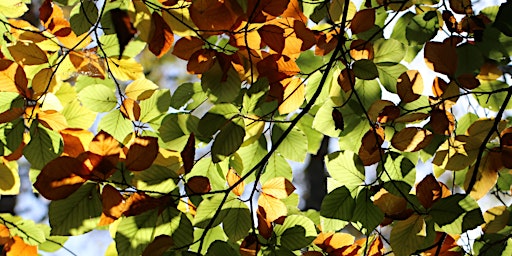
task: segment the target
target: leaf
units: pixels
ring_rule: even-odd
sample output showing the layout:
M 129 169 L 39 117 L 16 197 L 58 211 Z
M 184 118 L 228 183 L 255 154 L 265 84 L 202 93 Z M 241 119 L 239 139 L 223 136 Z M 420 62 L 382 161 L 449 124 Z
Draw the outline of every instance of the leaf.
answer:
M 486 234 L 493 233 L 497 233 L 499 232 L 506 227 L 509 222 L 510 216 L 510 211 L 505 207 L 507 206 L 496 206 L 484 212 L 483 216 L 485 223 L 484 225 L 483 223 L 482 229 Z
M 325 157 L 326 165 L 328 171 L 331 177 L 338 181 L 341 185 L 345 185 L 350 189 L 359 186 L 363 183 L 365 179 L 364 172 L 364 168 L 361 161 L 358 156 L 354 153 L 350 151 L 343 151 L 329 154 Z
M 266 217 L 269 222 L 273 222 L 282 216 L 286 216 L 286 215 L 288 211 L 286 206 L 281 200 L 274 197 L 270 195 L 264 194 L 266 193 L 261 193 L 258 199 L 258 205 L 261 206 L 264 211 L 265 211 Z
M 454 75 L 457 69 L 458 61 L 457 54 L 455 48 L 451 44 L 450 46 L 449 38 L 442 43 L 438 42 L 428 42 L 425 44 L 424 57 L 426 65 L 432 70 L 446 75 Z
M 499 9 L 495 19 L 494 26 L 499 29 L 502 33 L 510 37 L 512 37 L 512 27 L 510 23 L 508 21 L 507 17 L 511 17 L 509 16 L 512 15 L 512 3 L 508 2 L 504 3 L 502 3 Z
M 173 43 L 174 39 L 173 32 L 169 26 L 161 16 L 157 12 L 153 12 L 151 18 L 153 28 L 152 33 L 153 34 L 151 39 L 148 43 L 148 47 L 151 52 L 158 58 L 162 57 L 165 54 L 169 51 Z
M 375 10 L 373 9 L 365 9 L 357 12 L 352 19 L 350 25 L 350 27 L 353 33 L 356 34 L 364 32 L 370 29 L 374 26 L 375 22 Z
M 56 132 L 48 129 L 40 125 L 35 121 L 33 121 L 30 128 L 31 139 L 29 143 L 25 146 L 23 150 L 23 154 L 31 164 L 33 168 L 41 169 L 50 161 L 56 158 L 61 154 L 63 150 L 63 146 L 62 137 Z
M 97 22 L 98 16 L 98 9 L 94 3 L 90 1 L 85 1 L 83 2 L 79 2 L 71 11 L 69 20 L 71 24 L 71 27 L 76 34 L 80 35 L 89 31 L 93 25 Z
M 87 180 L 82 177 L 88 175 L 88 171 L 82 162 L 74 158 L 66 156 L 62 156 L 51 161 L 43 167 L 34 184 L 34 187 L 46 198 L 50 200 L 58 200 L 66 198 L 81 187 Z
M 126 96 L 134 100 L 140 101 L 141 100 L 149 99 L 158 88 L 158 86 L 151 81 L 145 78 L 139 78 L 128 84 L 125 90 Z
M 120 59 L 109 57 L 108 56 L 107 61 L 108 65 L 113 76 L 117 79 L 123 81 L 132 80 L 136 80 L 144 76 L 143 69 L 142 65 L 133 58 L 122 58 Z
M 391 235 L 390 242 L 394 253 L 398 256 L 406 255 L 410 255 L 418 249 L 416 248 L 421 248 L 422 245 L 427 236 L 426 231 L 426 225 L 425 221 L 421 215 L 414 214 L 405 220 L 399 221 L 398 220 L 391 231 Z
M 91 110 L 98 112 L 107 112 L 113 109 L 117 104 L 117 99 L 114 90 L 104 85 L 100 84 L 94 84 L 88 86 L 81 90 L 78 94 L 79 99 L 83 105 Z
M 362 227 L 366 229 L 366 232 L 362 231 L 364 233 L 369 234 L 382 222 L 384 218 L 384 214 L 377 206 L 373 204 L 372 200 L 370 198 L 370 191 L 367 189 L 362 189 L 359 193 L 355 201 L 355 207 L 352 219 L 353 222 L 359 222 L 362 226 Z
M 301 106 L 304 101 L 305 95 L 305 89 L 304 82 L 297 78 L 293 78 L 286 81 L 284 86 L 283 101 L 279 106 L 278 110 L 280 114 L 287 114 L 297 110 Z
M 500 163 L 501 157 L 500 152 L 495 151 L 491 151 L 483 156 L 479 167 L 476 176 L 476 180 L 473 189 L 469 191 L 470 196 L 476 200 L 478 200 L 485 196 L 495 185 L 498 179 L 498 170 L 502 168 L 502 163 Z M 464 188 L 467 189 L 471 180 L 475 170 L 474 166 L 471 166 L 466 175 L 464 183 Z
M 226 102 L 232 102 L 238 95 L 240 91 L 241 85 L 241 81 L 236 71 L 231 68 L 223 75 L 224 73 L 221 68 L 217 61 L 201 78 L 201 83 L 203 90 L 207 93 L 210 100 L 217 103 Z
M 110 16 L 118 39 L 119 45 L 119 60 L 123 55 L 124 49 L 128 43 L 134 36 L 137 32 L 130 20 L 127 11 L 117 8 L 110 10 Z
M 373 62 L 369 60 L 363 59 L 362 59 L 353 63 L 352 67 L 354 73 L 356 77 L 365 80 L 372 80 L 378 77 L 379 75 L 377 68 Z
M 471 1 L 469 0 L 451 0 L 449 1 L 450 7 L 455 13 L 460 14 L 471 14 L 473 13 Z
M 374 48 L 374 57 L 373 59 L 374 63 L 399 63 L 404 57 L 406 51 L 405 47 L 402 43 L 397 40 L 393 39 L 380 39 L 376 40 L 373 46 Z
M 114 239 L 116 243 L 117 252 L 122 252 L 128 256 L 136 256 L 140 255 L 152 240 L 157 220 L 157 213 L 154 209 L 153 211 L 149 211 L 136 216 L 129 217 L 121 219 L 121 221 L 119 225 Z
M 232 120 L 225 125 L 216 136 L 212 146 L 212 154 L 214 158 L 214 162 L 219 162 L 223 157 L 228 156 L 236 152 L 243 142 L 243 139 L 245 135 L 245 131 L 243 123 L 241 125 L 241 119 L 237 118 Z
M 187 180 L 186 187 L 188 193 L 195 194 L 202 194 L 207 193 L 211 190 L 211 186 L 208 178 L 203 176 L 194 176 Z
M 228 202 L 222 209 L 223 212 L 226 212 L 225 217 L 223 221 L 223 228 L 230 241 L 238 241 L 246 236 L 252 226 L 252 222 L 251 215 L 249 209 L 245 203 L 239 200 L 235 200 L 228 201 Z
M 3 161 L 1 161 L 0 164 L 0 193 L 3 195 L 15 195 L 19 194 L 20 190 L 20 186 L 21 184 L 19 175 L 16 170 L 16 165 L 12 163 Z
M 235 183 L 239 182 L 241 178 L 236 172 L 233 168 L 230 168 L 227 174 L 226 179 L 227 182 L 230 187 L 234 186 Z M 245 182 L 242 180 L 239 184 L 234 187 L 232 191 L 235 195 L 240 196 L 243 194 L 245 187 Z
M 183 166 L 185 174 L 189 174 L 192 169 L 194 165 L 195 157 L 195 138 L 194 133 L 191 133 L 184 148 L 181 152 L 180 155 L 183 160 Z
M 51 235 L 79 235 L 90 231 L 96 227 L 99 221 L 102 210 L 102 205 L 97 185 L 92 183 L 85 184 L 68 197 L 62 200 L 52 201 L 49 208 L 49 217 L 50 225 L 52 228 Z
M 320 212 L 321 216 L 342 220 L 349 221 L 352 219 L 355 206 L 355 200 L 346 186 L 341 186 L 328 193 L 324 198 L 321 205 Z
M 169 249 L 173 246 L 173 240 L 170 236 L 166 235 L 159 235 L 146 247 L 142 253 L 143 256 L 156 255 L 162 255 Z
M 193 224 L 196 227 L 200 228 L 204 228 L 208 226 L 211 221 L 210 227 L 214 227 L 218 225 L 222 222 L 225 217 L 226 212 L 221 210 L 221 204 L 223 200 L 224 195 L 218 194 L 208 198 L 204 199 L 199 205 L 196 210 L 196 216 L 194 217 Z M 213 220 L 214 215 L 217 211 L 221 211 L 220 212 L 217 217 Z
M 397 82 L 397 92 L 399 96 L 402 101 L 407 103 L 412 102 L 418 99 L 423 92 L 424 87 L 423 80 L 420 73 L 416 70 L 408 70 L 399 77 Z
M 139 104 L 134 100 L 130 98 L 127 98 L 121 103 L 120 110 L 124 117 L 132 121 L 138 121 L 140 118 L 140 114 L 141 110 Z
M 400 150 L 406 152 L 414 152 L 420 150 L 424 148 L 429 144 L 433 137 L 433 134 L 427 130 L 419 128 L 413 127 L 408 127 L 403 129 L 394 135 L 391 141 L 392 146 Z
M 141 171 L 146 169 L 150 167 L 157 156 L 158 152 L 158 142 L 156 137 L 143 136 L 135 138 L 134 143 L 130 146 L 128 151 L 126 155 L 126 161 L 125 159 L 126 168 L 132 171 Z
M 24 65 L 38 65 L 48 63 L 48 58 L 45 52 L 38 47 L 35 43 L 27 43 L 19 41 L 14 45 L 8 47 L 9 52 L 16 62 L 20 63 Z
M 106 114 L 100 121 L 98 125 L 98 130 L 102 130 L 110 134 L 117 140 L 123 142 L 128 135 L 133 132 L 133 125 L 131 121 L 123 116 L 123 115 L 120 111 L 116 109 Z
M 210 245 L 206 254 L 206 256 L 214 256 L 231 255 L 236 255 L 237 251 L 231 245 L 226 242 L 218 240 L 216 240 Z
M 0 2 L 0 13 L 4 16 L 10 18 L 17 18 L 21 16 L 26 12 L 29 10 L 29 9 L 24 1 L 20 0 L 16 0 L 14 1 L 4 1 Z
M 296 127 L 293 127 L 290 133 L 284 138 L 282 142 L 279 146 L 277 150 L 281 155 L 287 159 L 298 162 L 303 162 L 307 152 L 308 146 L 305 140 L 305 134 L 300 130 Z M 289 126 L 288 124 L 274 124 L 272 131 L 272 141 L 274 142 L 278 140 Z
M 275 234 L 278 236 L 278 242 L 284 247 L 290 250 L 297 250 L 306 247 L 316 238 L 317 234 L 315 226 L 313 222 L 308 218 L 304 216 L 296 215 L 289 215 L 284 221 L 281 225 L 276 225 L 274 229 Z
M 117 189 L 110 185 L 107 185 L 103 187 L 101 195 L 102 207 L 102 215 L 99 224 L 101 226 L 108 225 L 116 220 L 121 217 L 125 209 L 125 202 L 124 198 L 121 194 Z
M 21 255 L 34 256 L 38 255 L 37 250 L 37 245 L 29 245 L 24 242 L 20 237 L 16 236 L 14 236 L 8 243 L 4 245 L 4 252 L 6 256 L 12 256 Z
M 445 185 L 437 181 L 434 176 L 431 174 L 425 177 L 416 187 L 416 195 L 421 204 L 427 209 L 431 208 L 434 203 L 438 200 L 442 198 L 448 197 L 451 193 Z
M 264 193 L 271 196 L 279 199 L 283 199 L 289 196 L 296 189 L 290 181 L 286 179 L 281 177 L 277 177 L 277 178 L 272 179 L 264 183 L 261 188 L 262 193 Z

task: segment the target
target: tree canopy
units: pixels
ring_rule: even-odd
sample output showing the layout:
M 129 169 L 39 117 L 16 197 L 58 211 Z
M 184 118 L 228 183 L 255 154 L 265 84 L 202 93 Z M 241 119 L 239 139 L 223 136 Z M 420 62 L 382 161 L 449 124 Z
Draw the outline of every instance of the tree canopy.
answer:
M 18 159 L 24 157 L 30 164 L 30 176 L 35 191 L 49 200 L 49 226 L 7 214 L 0 214 L 0 242 L 6 255 L 36 255 L 40 251 L 55 251 L 63 247 L 67 238 L 98 229 L 109 229 L 114 240 L 106 255 L 362 255 L 464 255 L 512 255 L 512 223 L 510 201 L 512 178 L 512 121 L 505 110 L 511 109 L 512 1 L 474 11 L 470 0 L 187 0 L 44 0 L 36 11 L 28 0 L 0 0 L 0 195 L 19 194 Z M 325 135 L 338 142 L 336 150 L 325 157 L 328 191 L 319 210 L 299 211 L 290 161 L 303 162 L 308 154 L 316 154 Z M 150 77 L 150 67 L 165 58 L 183 59 L 187 67 L 171 63 L 170 67 L 198 76 L 171 90 Z M 408 64 L 419 57 L 436 75 L 431 85 L 424 83 L 421 71 Z M 492 198 L 499 203 L 485 207 L 485 198 Z M 478 232 L 478 238 L 470 242 L 468 232 Z M 38 15 L 37 21 L 28 18 L 29 13 Z

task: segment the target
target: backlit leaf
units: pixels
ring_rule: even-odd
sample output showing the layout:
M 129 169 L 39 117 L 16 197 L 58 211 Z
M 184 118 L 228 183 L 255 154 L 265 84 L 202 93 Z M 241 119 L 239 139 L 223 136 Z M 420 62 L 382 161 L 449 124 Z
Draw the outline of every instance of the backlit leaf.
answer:
M 279 199 L 283 199 L 289 196 L 296 189 L 290 181 L 286 179 L 281 177 L 277 177 L 268 181 L 263 184 L 261 188 L 262 192 L 266 194 L 274 197 Z
M 418 248 L 422 245 L 427 236 L 426 231 L 426 224 L 424 219 L 421 215 L 414 214 L 405 220 L 398 221 L 393 227 L 390 240 L 391 246 L 395 254 L 399 256 L 412 254 Z
M 54 200 L 64 199 L 80 188 L 86 180 L 83 176 L 87 175 L 88 171 L 81 161 L 71 157 L 64 156 L 55 159 L 45 165 L 41 172 L 38 176 L 33 186 L 47 199 Z
M 228 183 L 229 186 L 231 187 L 236 183 L 240 181 L 241 177 L 236 173 L 234 169 L 231 168 L 228 172 L 226 179 Z M 243 181 L 241 181 L 238 185 L 233 188 L 233 193 L 238 196 L 241 196 L 244 190 L 245 186 L 245 182 Z
M 153 162 L 156 158 L 158 153 L 158 145 L 157 138 L 153 137 L 146 136 L 135 138 L 134 143 L 130 145 L 130 147 L 126 155 L 126 161 L 125 159 L 126 168 L 132 171 L 141 171 L 146 169 L 150 167 Z
M 151 39 L 148 43 L 149 44 L 148 48 L 156 57 L 160 58 L 169 51 L 172 45 L 174 40 L 174 36 L 172 30 L 162 17 L 157 12 L 153 12 L 151 18 L 152 24 L 154 28 L 153 35 Z
M 406 152 L 414 152 L 422 149 L 428 145 L 434 136 L 428 131 L 420 128 L 412 127 L 408 127 L 403 129 L 394 135 L 391 141 L 392 146 L 400 150 Z
M 158 86 L 151 81 L 145 78 L 140 78 L 138 79 L 133 81 L 129 84 L 127 86 L 125 90 L 125 92 L 128 97 L 138 101 L 147 99 L 153 95 L 154 91 L 158 89 Z
M 267 220 L 270 222 L 276 221 L 279 217 L 283 216 L 287 216 L 286 215 L 288 211 L 286 206 L 281 200 L 274 197 L 270 195 L 263 193 L 261 193 L 258 199 L 258 205 L 262 207 L 265 211 Z

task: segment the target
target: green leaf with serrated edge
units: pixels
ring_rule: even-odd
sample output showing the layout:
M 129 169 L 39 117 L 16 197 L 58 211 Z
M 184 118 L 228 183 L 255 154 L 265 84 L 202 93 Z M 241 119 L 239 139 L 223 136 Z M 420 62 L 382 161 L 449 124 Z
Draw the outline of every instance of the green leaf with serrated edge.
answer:
M 399 63 L 403 58 L 405 54 L 406 50 L 405 46 L 399 41 L 391 38 L 389 39 L 380 39 L 376 41 L 373 46 L 374 50 L 374 54 L 373 63 Z
M 209 224 L 217 211 L 220 211 L 221 204 L 225 195 L 218 194 L 203 200 L 199 205 L 196 210 L 196 215 L 194 218 L 193 223 L 195 227 L 206 228 Z M 212 223 L 210 227 L 214 227 L 220 224 L 226 216 L 226 212 L 221 211 Z
M 165 167 L 157 165 L 153 165 L 149 168 L 143 171 L 137 172 L 134 173 L 134 177 L 132 180 L 132 184 L 138 189 L 148 191 L 152 191 L 160 193 L 168 193 L 174 190 L 177 186 L 179 176 L 177 172 L 180 167 L 180 162 L 176 161 L 176 170 L 171 170 Z
M 168 112 L 171 101 L 171 96 L 169 90 L 165 89 L 161 89 L 154 92 L 150 98 L 141 101 L 139 105 L 141 109 L 140 120 L 142 122 L 149 123 L 153 125 L 159 126 L 161 117 Z
M 245 203 L 237 199 L 229 200 L 228 198 L 228 202 L 223 206 L 222 211 L 225 212 L 225 217 L 223 221 L 222 225 L 226 234 L 229 238 L 229 240 L 235 242 L 246 237 L 249 232 L 250 228 L 252 227 L 251 222 L 252 222 L 251 215 L 249 209 Z
M 23 134 L 25 130 L 24 122 L 22 118 L 17 118 L 19 119 L 14 120 L 11 122 L 7 123 L 6 127 L 4 129 L 3 134 L 5 139 L 6 145 L 9 150 L 14 151 L 20 146 L 23 140 Z
M 244 168 L 242 172 L 239 172 L 239 175 L 243 176 L 248 173 L 251 169 L 263 159 L 267 153 L 266 140 L 262 135 L 258 140 L 246 146 L 241 147 L 237 152 L 243 162 L 243 166 Z M 246 183 L 253 181 L 255 177 L 254 175 L 250 175 L 245 181 Z
M 313 73 L 314 72 L 320 67 L 324 64 L 322 59 L 317 57 L 312 50 L 308 50 L 303 52 L 302 52 L 299 57 L 296 61 L 296 63 L 299 67 L 302 73 L 307 74 Z
M 216 62 L 213 67 L 202 75 L 201 79 L 201 83 L 203 90 L 207 93 L 210 100 L 217 103 L 224 102 L 231 102 L 236 99 L 241 89 L 241 81 L 238 74 L 235 70 L 231 69 L 228 70 L 226 79 L 222 79 L 224 73 L 221 69 L 220 65 Z
M 194 229 L 194 241 L 198 241 L 203 235 L 204 231 L 206 234 L 204 237 L 202 249 L 200 252 L 198 252 L 199 248 L 199 242 L 192 244 L 190 248 L 191 251 L 201 253 L 198 255 L 205 255 L 210 245 L 216 241 L 227 241 L 228 239 L 221 226 L 217 226 L 206 230 L 199 228 Z
M 62 113 L 66 119 L 69 128 L 76 128 L 89 129 L 93 124 L 96 118 L 97 113 L 85 107 L 84 108 L 76 98 L 75 100 L 66 105 L 63 110 Z
M 68 197 L 64 199 L 51 202 L 49 208 L 49 217 L 50 225 L 52 228 L 51 235 L 79 235 L 90 231 L 97 227 L 102 211 L 102 205 L 99 192 L 98 191 L 98 185 L 93 183 L 86 183 L 80 188 Z
M 94 84 L 88 86 L 84 88 L 78 93 L 78 97 L 81 103 L 86 107 L 93 111 L 100 112 L 107 112 L 111 110 L 116 107 L 117 103 L 117 98 L 115 94 L 115 91 L 104 85 L 100 84 Z
M 193 243 L 193 227 L 191 222 L 185 213 L 182 212 L 171 206 L 167 208 L 158 215 L 156 224 L 155 225 L 155 229 L 153 233 L 153 237 L 156 237 L 160 235 L 167 235 L 171 236 L 173 243 L 173 248 L 180 248 L 185 247 Z
M 415 184 L 416 174 L 415 166 L 410 160 L 399 153 L 395 152 L 390 152 L 385 155 L 384 169 L 382 169 L 382 164 L 380 162 L 377 170 L 380 175 L 381 180 L 385 182 L 389 181 L 398 180 L 402 180 L 411 185 Z
M 414 214 L 405 220 L 397 221 L 392 230 L 391 231 L 390 243 L 394 253 L 398 256 L 406 256 L 410 255 L 418 249 L 423 244 L 425 239 L 427 235 L 426 230 L 426 224 L 424 219 L 421 215 Z
M 352 66 L 353 70 L 354 73 L 356 77 L 365 80 L 372 80 L 378 77 L 379 74 L 376 65 L 370 60 L 365 59 L 361 59 L 354 62 Z
M 351 221 L 355 207 L 355 200 L 346 186 L 342 186 L 335 189 L 327 194 L 322 201 L 320 213 L 322 217 L 347 221 Z
M 487 108 L 493 111 L 498 111 L 502 106 L 506 97 L 507 91 L 503 91 L 498 93 L 492 93 L 491 95 L 481 94 L 474 94 L 477 101 L 481 107 Z M 473 92 L 489 92 L 501 89 L 505 89 L 509 87 L 509 85 L 501 81 L 496 80 L 494 81 L 481 81 L 480 86 L 474 89 Z M 512 109 L 512 102 L 509 102 L 506 107 L 506 109 Z
M 304 133 L 296 127 L 294 127 L 288 135 L 287 135 L 279 146 L 277 150 L 282 156 L 289 160 L 299 162 L 303 162 L 306 156 L 308 147 L 306 137 Z M 284 132 L 289 126 L 289 124 L 283 123 L 277 123 L 273 125 L 272 134 L 272 140 L 274 143 L 282 136 Z
M 316 155 L 321 146 L 322 142 L 324 138 L 323 134 L 312 128 L 314 120 L 313 116 L 309 114 L 305 114 L 300 120 L 298 124 L 298 128 L 304 132 L 307 138 L 308 146 L 308 153 Z
M 89 31 L 89 30 L 96 22 L 98 18 L 98 10 L 95 3 L 92 1 L 84 1 L 79 3 L 71 10 L 70 17 L 70 21 L 71 27 L 75 34 L 80 35 L 84 33 Z
M 274 232 L 278 237 L 278 243 L 282 246 L 288 249 L 293 250 L 297 250 L 306 247 L 316 238 L 317 234 L 315 226 L 313 222 L 308 218 L 304 216 L 298 215 L 288 215 L 282 225 L 274 225 Z
M 222 166 L 223 162 L 219 163 L 213 163 L 211 158 L 205 157 L 196 162 L 192 170 L 188 175 L 190 177 L 197 176 L 201 176 L 208 177 L 210 182 L 211 188 L 213 190 L 218 190 L 225 189 L 226 183 L 224 171 Z M 225 170 L 225 171 L 227 175 L 227 170 Z
M 217 240 L 210 244 L 210 245 L 206 254 L 206 256 L 220 256 L 231 255 L 236 256 L 234 255 L 239 255 L 239 252 L 232 246 L 231 246 L 226 242 Z
M 270 157 L 266 165 L 265 164 L 265 169 L 259 181 L 263 184 L 267 181 L 273 178 L 279 177 L 283 177 L 291 181 L 293 177 L 292 173 L 292 169 L 290 165 L 283 156 L 277 153 L 273 153 Z
M 99 84 L 104 85 L 109 88 L 115 91 L 116 89 L 116 85 L 113 80 L 109 79 L 103 79 L 97 78 L 81 75 L 79 75 L 75 83 L 74 87 L 77 93 L 78 93 L 83 89 L 91 85 Z M 115 46 L 118 47 L 120 46 Z
M 408 70 L 405 66 L 401 64 L 392 65 L 388 65 L 381 63 L 376 64 L 379 74 L 379 80 L 385 89 L 389 91 L 389 92 L 396 93 L 396 86 L 398 79 L 402 73 L 406 72 Z
M 105 35 L 100 36 L 99 40 L 102 45 L 102 51 L 98 51 L 98 54 L 103 57 L 103 56 L 110 57 L 119 56 L 119 42 L 115 34 L 111 34 Z M 126 57 L 133 58 L 137 56 L 145 48 L 147 44 L 143 41 L 139 40 L 131 40 L 126 46 L 123 52 L 123 56 Z
M 375 205 L 371 199 L 371 193 L 369 189 L 365 188 L 360 191 L 355 201 L 355 207 L 352 219 L 352 222 L 359 222 L 366 231 L 362 233 L 370 234 L 384 219 L 384 213 Z
M 324 102 L 318 110 L 314 117 L 312 124 L 312 128 L 321 133 L 328 136 L 333 137 L 339 137 L 342 131 L 338 129 L 336 129 L 333 118 L 332 113 L 333 109 L 337 106 L 329 99 Z
M 244 126 L 243 119 L 239 118 L 235 118 L 221 128 L 220 132 L 216 136 L 214 141 L 212 145 L 212 158 L 214 162 L 218 162 L 225 157 L 230 155 L 237 151 L 243 143 L 243 139 L 245 136 L 245 131 Z
M 411 19 L 406 28 L 406 37 L 411 44 L 422 45 L 426 42 L 430 40 L 436 35 L 439 28 L 439 21 L 438 16 L 436 11 L 426 11 L 428 12 L 421 13 L 416 15 Z
M 356 79 L 356 82 L 354 87 L 358 94 L 361 98 L 362 103 L 365 109 L 369 109 L 372 104 L 376 101 L 381 99 L 382 97 L 382 93 L 381 88 L 377 80 L 366 80 Z
M 116 109 L 116 110 L 110 112 L 104 116 L 100 121 L 98 125 L 98 131 L 102 130 L 113 136 L 117 141 L 123 142 L 128 135 L 133 132 L 133 126 L 132 122 L 128 119 L 126 119 L 120 111 Z
M 33 121 L 30 128 L 30 132 L 31 138 L 29 143 L 25 146 L 23 150 L 23 154 L 31 164 L 33 168 L 41 169 L 50 161 L 58 157 L 62 153 L 63 149 L 63 145 L 62 138 L 59 133 L 48 129 L 39 124 L 37 121 Z
M 357 154 L 353 152 L 349 151 L 342 151 L 329 154 L 325 157 L 326 167 L 331 177 L 339 181 L 342 185 L 346 186 L 350 189 L 359 186 L 363 184 L 365 180 L 364 167 L 362 163 Z
M 122 218 L 117 228 L 114 240 L 115 239 L 117 251 L 123 253 L 123 255 L 132 256 L 142 255 L 141 254 L 145 248 L 152 240 L 158 216 L 157 210 L 151 210 L 138 215 Z

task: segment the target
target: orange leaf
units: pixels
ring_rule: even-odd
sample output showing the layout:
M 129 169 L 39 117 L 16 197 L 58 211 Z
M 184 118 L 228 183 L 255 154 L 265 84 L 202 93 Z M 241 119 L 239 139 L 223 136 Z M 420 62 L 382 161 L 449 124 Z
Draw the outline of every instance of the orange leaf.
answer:
M 50 129 L 55 131 L 59 131 L 67 128 L 68 126 L 67 121 L 64 115 L 61 113 L 55 110 L 45 110 L 47 111 L 42 111 L 37 114 L 37 117 L 41 124 Z
M 38 176 L 34 185 L 41 195 L 50 200 L 59 200 L 67 197 L 80 188 L 83 183 L 87 180 L 81 177 L 87 175 L 88 172 L 82 162 L 74 158 L 66 156 L 61 156 L 51 161 L 43 167 L 42 171 Z
M 172 247 L 174 243 L 172 238 L 170 236 L 166 235 L 159 235 L 149 244 L 143 252 L 142 255 L 143 256 L 163 255 L 166 251 Z
M 118 8 L 110 10 L 112 22 L 113 22 L 115 32 L 118 39 L 120 49 L 119 54 L 119 59 L 121 59 L 126 46 L 134 36 L 137 32 L 130 20 L 130 18 L 127 12 Z
M 273 54 L 266 57 L 262 60 L 257 63 L 257 68 L 259 73 L 261 77 L 267 77 L 270 84 L 278 82 L 284 79 L 292 76 L 298 74 L 300 70 L 295 61 L 286 56 L 281 55 L 277 54 Z
M 28 256 L 37 256 L 38 254 L 37 245 L 29 245 L 24 242 L 23 239 L 17 236 L 15 236 L 5 245 L 4 250 L 6 256 L 21 256 L 19 255 Z
M 278 53 L 282 53 L 285 47 L 285 38 L 284 36 L 285 30 L 279 26 L 270 24 L 271 25 L 265 25 L 258 29 L 258 32 L 262 40 L 266 44 L 273 50 Z
M 298 0 L 289 0 L 288 6 L 287 7 L 284 11 L 281 16 L 284 17 L 288 17 L 296 19 L 298 21 L 303 22 L 307 22 L 308 20 L 301 10 L 301 5 Z M 279 2 L 277 1 L 273 0 L 275 1 L 273 2 Z
M 350 27 L 353 33 L 356 34 L 364 32 L 372 28 L 375 24 L 375 10 L 373 9 L 365 9 L 357 12 L 352 19 L 351 24 L 350 22 Z
M 476 181 L 472 190 L 473 191 L 466 191 L 469 192 L 470 196 L 476 200 L 478 200 L 485 196 L 495 185 L 498 179 L 499 175 L 498 170 L 504 166 L 501 163 L 501 153 L 496 151 L 492 150 L 485 154 L 482 158 L 481 163 L 477 171 L 476 177 Z M 471 166 L 466 175 L 464 185 L 464 189 L 467 190 L 471 179 L 475 170 L 474 166 Z
M 197 27 L 201 30 L 205 30 L 208 32 L 219 33 L 226 30 L 230 30 L 235 23 L 239 15 L 241 15 L 241 10 L 236 1 L 229 1 L 211 0 L 209 1 L 193 1 L 189 9 L 191 19 Z
M 122 216 L 123 212 L 126 210 L 125 206 L 126 206 L 124 198 L 118 190 L 110 185 L 108 184 L 103 187 L 101 198 L 102 202 L 102 215 L 99 226 L 107 225 L 111 223 Z
M 191 55 L 188 63 L 187 64 L 187 71 L 192 74 L 202 74 L 209 70 L 215 63 L 215 57 L 216 53 L 214 50 L 206 49 L 199 49 Z
M 401 130 L 392 137 L 391 143 L 395 148 L 401 151 L 406 152 L 414 152 L 422 149 L 429 145 L 430 141 L 434 138 L 430 131 L 421 128 L 413 127 L 408 127 Z
M 280 114 L 285 114 L 290 113 L 296 110 L 301 106 L 305 99 L 305 88 L 304 84 L 302 80 L 298 78 L 292 78 L 282 81 L 285 83 L 283 95 L 283 102 L 280 104 L 278 109 Z
M 171 197 L 169 196 L 165 196 L 157 198 L 154 198 L 148 195 L 143 192 L 136 192 L 129 197 L 126 201 L 125 206 L 125 211 L 123 214 L 128 217 L 129 216 L 133 216 L 138 215 L 144 212 L 157 208 L 164 208 L 172 204 Z
M 258 227 L 259 235 L 263 236 L 264 238 L 268 239 L 271 237 L 273 229 L 272 223 L 267 219 L 266 213 L 264 209 L 260 206 L 259 206 L 257 210 Z
M 15 77 L 18 70 L 19 65 L 14 62 L 10 60 L 0 59 L 0 91 L 3 92 L 20 92 L 25 90 L 24 88 L 20 90 L 17 85 Z
M 283 199 L 289 196 L 295 189 L 295 188 L 291 182 L 287 179 L 283 177 L 277 177 L 267 181 L 266 183 L 262 185 L 261 190 L 264 193 L 268 195 L 279 199 Z
M 203 194 L 208 192 L 211 190 L 211 186 L 208 178 L 203 176 L 194 176 L 187 180 L 186 187 L 188 193 L 197 194 Z
M 120 110 L 124 117 L 129 119 L 133 121 L 138 121 L 140 117 L 141 109 L 139 104 L 134 100 L 130 98 L 126 98 L 123 102 L 120 108 Z
M 118 141 L 116 140 L 109 134 L 104 131 L 100 131 L 94 138 L 89 145 L 89 151 L 96 154 L 101 156 L 118 155 L 120 154 L 121 150 L 120 146 Z
M 174 41 L 174 36 L 172 30 L 162 17 L 157 12 L 153 12 L 151 20 L 154 27 L 154 32 L 150 42 L 148 42 L 149 46 L 148 47 L 151 52 L 158 58 L 162 57 L 165 54 L 170 50 Z
M 87 151 L 80 154 L 77 158 L 86 165 L 89 171 L 88 175 L 83 176 L 96 181 L 104 181 L 110 177 L 116 170 L 116 166 L 119 160 L 119 155 L 112 155 L 104 156 L 100 155 Z
M 258 205 L 262 207 L 266 213 L 266 217 L 269 222 L 272 222 L 276 220 L 280 217 L 282 216 L 286 216 L 287 212 L 287 208 L 286 206 L 281 200 L 274 197 L 263 192 L 261 192 L 258 201 Z
M 380 256 L 384 255 L 385 250 L 384 247 L 382 240 L 380 236 L 377 236 L 373 241 L 369 248 L 367 256 Z
M 126 156 L 125 165 L 126 163 L 126 168 L 132 171 L 141 171 L 149 168 L 158 155 L 158 139 L 155 137 L 144 136 L 135 138 L 134 143 L 130 147 Z
M 231 187 L 236 183 L 240 181 L 241 178 L 240 177 L 233 168 L 230 168 L 228 171 L 226 178 L 228 185 Z M 242 181 L 235 187 L 234 187 L 232 191 L 235 195 L 240 196 L 241 196 L 244 191 L 245 186 L 245 182 L 243 181 Z
M 61 130 L 60 133 L 63 139 L 64 147 L 63 154 L 72 157 L 76 157 L 80 154 L 84 152 L 88 147 L 89 142 L 91 141 L 94 135 L 90 131 L 82 129 L 70 128 L 66 128 L 68 129 Z
M 424 59 L 426 63 L 427 67 L 434 71 L 447 75 L 454 75 L 457 69 L 458 59 L 455 47 L 450 44 L 449 39 L 442 43 L 438 42 L 426 42 L 424 50 Z
M 183 150 L 180 154 L 181 157 L 183 161 L 184 173 L 186 174 L 190 173 L 194 165 L 195 157 L 195 138 L 194 133 L 191 133 Z
M 196 37 L 192 37 L 188 36 L 187 37 L 183 37 L 176 41 L 172 53 L 173 54 L 179 58 L 183 59 L 184 60 L 189 60 L 194 52 L 199 51 L 197 50 L 203 49 L 202 48 L 204 44 L 203 40 L 200 39 Z
M 11 238 L 10 232 L 8 228 L 4 225 L 0 224 L 0 245 L 3 245 L 8 242 Z
M 369 60 L 373 59 L 374 55 L 373 44 L 364 40 L 360 39 L 352 41 L 352 42 L 350 46 L 350 55 L 354 60 L 369 59 Z

